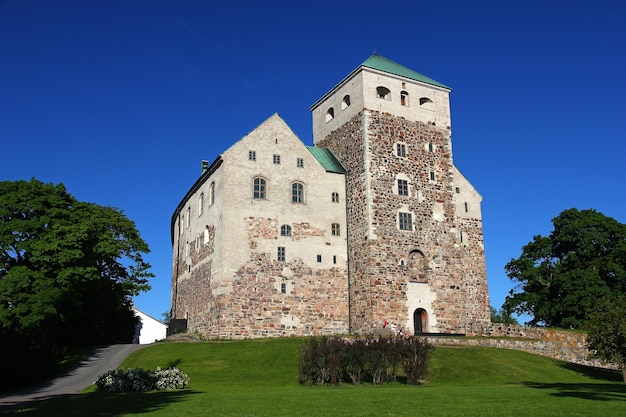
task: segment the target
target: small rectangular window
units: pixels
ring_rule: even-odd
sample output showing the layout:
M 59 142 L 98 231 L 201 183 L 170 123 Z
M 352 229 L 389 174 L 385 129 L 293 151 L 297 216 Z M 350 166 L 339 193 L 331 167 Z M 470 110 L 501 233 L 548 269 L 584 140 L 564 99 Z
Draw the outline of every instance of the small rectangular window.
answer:
M 337 262 L 337 258 L 335 254 L 333 257 L 333 264 L 336 264 Z
M 297 158 L 297 167 L 302 168 L 304 167 L 304 162 L 303 158 Z
M 340 236 L 340 225 L 337 223 L 333 223 L 331 226 L 331 232 L 332 236 Z
M 408 182 L 409 181 L 405 180 L 398 179 L 397 183 L 398 185 L 398 194 L 404 196 L 408 196 Z
M 284 294 L 286 293 L 286 283 L 281 283 L 281 293 Z
M 406 146 L 407 145 L 398 143 L 397 146 L 397 156 L 402 157 L 406 157 Z
M 463 243 L 463 233 L 464 232 L 460 231 L 460 242 Z
M 464 206 L 465 212 L 468 212 L 468 203 L 466 202 L 465 201 Z
M 412 231 L 412 217 L 411 213 L 407 213 L 401 212 L 399 214 L 399 229 L 401 230 Z
M 280 261 L 284 262 L 285 260 L 285 247 L 278 247 L 277 256 L 277 260 Z
M 428 143 L 428 148 L 429 152 L 433 152 L 433 143 L 431 142 Z
M 322 262 L 322 255 L 317 255 L 317 262 Z
M 274 154 L 273 157 L 273 163 L 276 164 L 280 164 L 280 155 L 276 154 Z
M 250 150 L 249 151 L 249 160 L 252 161 L 256 161 L 256 151 Z
M 460 188 L 458 187 L 456 187 L 455 190 L 456 193 L 460 193 Z
M 339 194 L 337 192 L 333 192 L 331 197 L 331 201 L 334 203 L 338 203 L 339 201 Z
M 430 180 L 434 180 L 433 181 L 435 180 L 435 174 L 432 170 L 430 173 Z

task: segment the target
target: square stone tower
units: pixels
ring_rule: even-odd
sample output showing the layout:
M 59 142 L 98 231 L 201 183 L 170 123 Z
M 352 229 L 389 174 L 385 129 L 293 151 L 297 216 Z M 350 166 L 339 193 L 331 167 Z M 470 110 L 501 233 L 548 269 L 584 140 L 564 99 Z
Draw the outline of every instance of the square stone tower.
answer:
M 490 320 L 490 305 L 487 285 L 480 204 L 482 198 L 454 165 L 452 157 L 449 87 L 374 53 L 311 107 L 315 146 L 330 149 L 346 170 L 346 200 L 348 239 L 348 266 L 350 331 L 360 332 L 381 326 L 385 321 L 414 333 L 464 333 L 468 324 L 487 324 Z

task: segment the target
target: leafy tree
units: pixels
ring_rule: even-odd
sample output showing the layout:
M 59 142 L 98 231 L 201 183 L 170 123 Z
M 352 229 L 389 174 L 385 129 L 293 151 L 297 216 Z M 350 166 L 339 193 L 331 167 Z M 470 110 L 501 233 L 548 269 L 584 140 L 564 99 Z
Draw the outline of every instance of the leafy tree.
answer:
M 61 185 L 45 184 L 33 178 L 31 181 L 0 182 L 0 320 L 1 348 L 3 352 L 20 349 L 20 353 L 27 352 L 55 360 L 67 350 L 96 345 L 131 341 L 136 323 L 131 297 L 149 289 L 150 265 L 143 260 L 142 254 L 149 252 L 148 246 L 140 237 L 135 225 L 119 209 L 78 201 Z
M 591 356 L 602 360 L 609 363 L 617 364 L 620 368 L 622 372 L 624 382 L 626 382 L 626 297 L 623 295 L 612 301 L 607 300 L 599 304 L 598 308 L 591 314 L 585 327 L 588 332 L 587 339 L 587 348 L 593 352 Z
M 579 211 L 573 208 L 564 211 L 553 219 L 554 230 L 547 236 L 535 235 L 533 240 L 522 248 L 522 255 L 517 259 L 512 259 L 505 267 L 507 274 L 517 285 L 506 298 L 503 309 L 521 314 L 528 314 L 534 317 L 528 324 L 570 328 L 581 328 L 591 310 L 603 299 L 611 299 L 626 292 L 626 226 L 592 209 Z
M 511 313 L 507 310 L 503 309 L 498 310 L 492 306 L 490 307 L 491 317 L 491 323 L 502 323 L 507 324 L 518 325 L 519 324 L 516 318 L 512 317 Z

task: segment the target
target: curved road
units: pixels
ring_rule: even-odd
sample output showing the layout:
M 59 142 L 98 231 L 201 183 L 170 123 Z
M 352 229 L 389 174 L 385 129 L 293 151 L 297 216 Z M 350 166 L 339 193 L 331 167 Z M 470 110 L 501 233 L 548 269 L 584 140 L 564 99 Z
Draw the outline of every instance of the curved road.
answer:
M 75 394 L 81 390 L 93 384 L 100 375 L 111 369 L 115 369 L 122 363 L 125 358 L 133 352 L 149 345 L 131 344 L 119 344 L 99 348 L 86 355 L 75 367 L 62 376 L 43 385 L 25 390 L 4 395 L 0 395 L 0 412 L 4 410 L 18 406 L 23 403 L 26 403 L 43 400 L 62 395 Z

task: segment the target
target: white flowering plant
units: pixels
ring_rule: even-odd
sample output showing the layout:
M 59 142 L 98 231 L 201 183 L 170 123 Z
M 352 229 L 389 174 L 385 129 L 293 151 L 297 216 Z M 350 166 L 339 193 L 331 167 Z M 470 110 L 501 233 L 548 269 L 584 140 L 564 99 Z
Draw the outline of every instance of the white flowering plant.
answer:
M 157 367 L 156 371 L 147 370 L 140 368 L 133 368 L 125 370 L 120 369 L 110 370 L 99 377 L 95 384 L 99 391 L 114 392 L 147 391 L 183 389 L 189 384 L 189 376 L 175 367 L 164 369 Z

